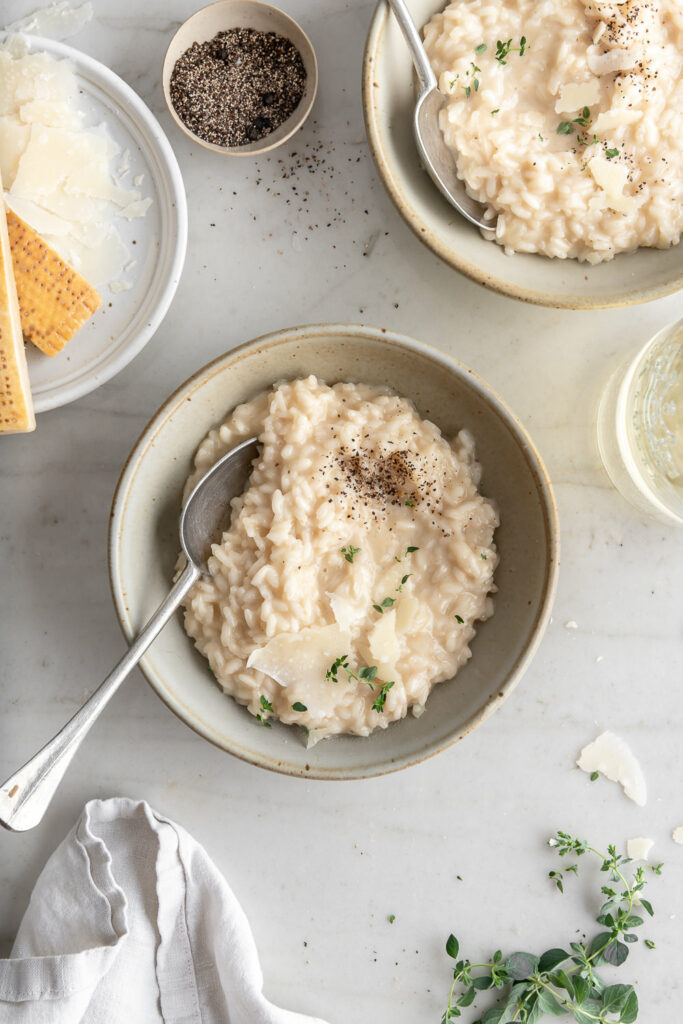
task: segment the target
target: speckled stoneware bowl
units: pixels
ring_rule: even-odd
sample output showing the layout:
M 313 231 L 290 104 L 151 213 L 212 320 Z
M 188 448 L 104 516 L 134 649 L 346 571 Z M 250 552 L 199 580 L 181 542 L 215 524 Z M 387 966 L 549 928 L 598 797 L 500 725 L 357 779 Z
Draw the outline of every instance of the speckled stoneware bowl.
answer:
M 506 255 L 495 242 L 484 240 L 478 230 L 465 221 L 444 199 L 420 165 L 411 128 L 415 97 L 411 57 L 400 29 L 384 0 L 380 0 L 372 20 L 366 45 L 363 72 L 363 106 L 370 148 L 384 184 L 398 210 L 418 237 L 442 259 L 477 282 L 514 298 L 557 308 L 584 309 L 623 306 L 656 299 L 683 287 L 683 244 L 667 250 L 642 249 L 593 267 L 573 260 L 559 260 L 531 254 Z M 447 0 L 407 0 L 417 26 L 422 27 L 432 15 L 443 8 Z
M 495 539 L 502 557 L 495 578 L 499 589 L 494 616 L 480 627 L 472 646 L 473 657 L 453 681 L 436 686 L 420 719 L 411 716 L 367 738 L 333 737 L 307 751 L 297 729 L 276 724 L 265 730 L 248 712 L 220 690 L 206 662 L 183 631 L 180 614 L 171 621 L 141 662 L 142 671 L 163 701 L 194 730 L 224 750 L 257 765 L 304 778 L 345 779 L 368 777 L 412 765 L 466 736 L 501 704 L 518 682 L 534 654 L 549 618 L 558 572 L 558 519 L 550 482 L 534 446 L 517 419 L 483 381 L 472 372 L 435 349 L 381 329 L 346 325 L 321 325 L 286 330 L 262 337 L 215 360 L 183 384 L 166 402 L 144 430 L 123 471 L 113 502 L 109 544 L 110 574 L 115 606 L 127 640 L 132 638 L 168 592 L 179 547 L 178 524 L 182 491 L 196 448 L 206 433 L 235 407 L 280 380 L 315 374 L 330 383 L 346 379 L 388 385 L 414 402 L 420 414 L 435 421 L 449 437 L 465 426 L 473 432 L 483 472 L 482 492 L 498 502 L 502 522 Z
M 199 10 L 181 25 L 173 37 L 166 53 L 162 74 L 163 93 L 168 109 L 177 126 L 192 140 L 204 148 L 223 155 L 236 156 L 253 156 L 272 150 L 287 140 L 303 125 L 311 110 L 317 92 L 318 72 L 315 52 L 307 35 L 291 17 L 276 7 L 258 0 L 219 0 Z M 303 96 L 292 114 L 273 132 L 257 141 L 236 147 L 219 146 L 205 141 L 196 135 L 185 125 L 176 112 L 170 97 L 170 80 L 176 61 L 194 42 L 204 42 L 211 39 L 218 33 L 232 28 L 249 28 L 262 32 L 273 32 L 291 41 L 300 53 L 307 75 Z

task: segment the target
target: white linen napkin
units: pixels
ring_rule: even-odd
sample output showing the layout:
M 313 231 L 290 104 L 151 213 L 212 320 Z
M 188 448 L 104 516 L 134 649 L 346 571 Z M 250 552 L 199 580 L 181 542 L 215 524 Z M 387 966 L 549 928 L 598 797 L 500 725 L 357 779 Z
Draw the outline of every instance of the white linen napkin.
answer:
M 277 1008 L 262 996 L 263 978 L 252 934 L 239 903 L 206 852 L 183 828 L 153 811 L 146 802 L 118 798 L 88 802 L 77 825 L 52 855 L 37 882 L 9 959 L 0 961 L 0 1023 L 5 1024 L 263 1024 L 325 1024 L 320 1020 Z

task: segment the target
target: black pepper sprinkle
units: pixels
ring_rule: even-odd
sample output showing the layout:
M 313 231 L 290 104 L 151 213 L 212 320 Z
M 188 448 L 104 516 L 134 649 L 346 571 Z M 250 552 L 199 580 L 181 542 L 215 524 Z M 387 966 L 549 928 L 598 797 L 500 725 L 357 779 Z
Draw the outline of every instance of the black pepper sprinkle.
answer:
M 307 75 L 300 53 L 290 41 L 272 32 L 265 33 L 246 28 L 235 28 L 218 33 L 213 39 L 202 43 L 196 42 L 176 61 L 171 77 L 170 94 L 174 109 L 185 125 L 202 140 L 219 146 L 234 147 L 257 141 L 270 134 L 290 117 L 303 96 Z

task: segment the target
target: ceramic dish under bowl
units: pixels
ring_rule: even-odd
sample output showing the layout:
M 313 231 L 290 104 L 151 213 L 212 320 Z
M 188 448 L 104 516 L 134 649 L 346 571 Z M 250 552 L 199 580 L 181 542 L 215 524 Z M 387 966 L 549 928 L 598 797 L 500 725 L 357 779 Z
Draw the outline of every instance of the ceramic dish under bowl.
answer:
M 412 132 L 412 114 L 415 103 L 412 59 L 400 29 L 384 0 L 380 0 L 372 19 L 365 50 L 363 73 L 363 108 L 370 147 L 384 185 L 402 216 L 418 237 L 443 260 L 477 282 L 514 298 L 557 308 L 584 309 L 625 306 L 659 298 L 683 287 L 683 245 L 664 250 L 643 248 L 595 266 L 573 260 L 552 259 L 539 255 L 519 253 L 509 256 L 494 242 L 486 240 L 447 203 L 420 164 Z M 446 0 L 408 0 L 409 8 L 419 29 L 446 4 Z
M 258 0 L 218 0 L 212 4 L 199 10 L 180 26 L 170 43 L 164 61 L 162 76 L 163 92 L 169 112 L 177 125 L 190 139 L 207 149 L 220 154 L 234 156 L 251 156 L 269 151 L 286 141 L 302 126 L 311 110 L 317 90 L 318 74 L 315 52 L 307 35 L 293 19 L 276 7 Z M 176 61 L 194 42 L 210 41 L 217 33 L 233 28 L 249 28 L 262 32 L 273 32 L 289 40 L 299 50 L 306 72 L 306 82 L 302 98 L 292 114 L 276 129 L 258 141 L 235 147 L 226 147 L 207 142 L 196 135 L 185 125 L 176 112 L 170 97 L 170 80 Z
M 218 687 L 206 661 L 184 632 L 180 615 L 173 618 L 139 664 L 161 699 L 192 728 L 219 747 L 254 764 L 296 776 L 333 779 L 369 777 L 415 764 L 465 736 L 489 717 L 514 688 L 534 655 L 549 618 L 558 572 L 558 522 L 550 482 L 534 446 L 514 415 L 477 375 L 433 348 L 381 329 L 347 325 L 320 325 L 291 329 L 264 336 L 215 360 L 184 383 L 157 412 L 138 440 L 123 471 L 113 502 L 109 541 L 110 576 L 115 605 L 126 639 L 131 640 L 168 592 L 179 548 L 178 525 L 182 491 L 199 441 L 234 408 L 279 381 L 314 374 L 328 383 L 349 380 L 386 385 L 412 400 L 422 416 L 433 420 L 449 438 L 463 427 L 472 431 L 483 472 L 481 491 L 499 504 L 501 524 L 495 536 L 501 559 L 496 574 L 495 615 L 477 628 L 470 659 L 453 680 L 435 686 L 421 718 L 408 717 L 365 738 L 337 735 L 306 750 L 299 730 L 276 723 L 268 730 Z
M 121 148 L 120 161 L 130 163 L 125 187 L 131 187 L 135 178 L 141 179 L 140 194 L 153 200 L 144 217 L 128 220 L 118 216 L 115 223 L 132 261 L 131 269 L 123 272 L 126 289 L 114 293 L 107 282 L 94 282 L 103 296 L 103 304 L 63 351 L 52 357 L 27 344 L 27 358 L 35 413 L 57 408 L 88 394 L 120 372 L 146 345 L 160 325 L 173 298 L 181 276 L 187 244 L 187 208 L 185 191 L 177 160 L 159 123 L 139 96 L 125 82 L 104 65 L 72 47 L 49 39 L 27 36 L 31 52 L 45 52 L 55 58 L 69 60 L 79 87 L 79 107 L 85 112 L 87 128 L 104 124 L 111 139 Z

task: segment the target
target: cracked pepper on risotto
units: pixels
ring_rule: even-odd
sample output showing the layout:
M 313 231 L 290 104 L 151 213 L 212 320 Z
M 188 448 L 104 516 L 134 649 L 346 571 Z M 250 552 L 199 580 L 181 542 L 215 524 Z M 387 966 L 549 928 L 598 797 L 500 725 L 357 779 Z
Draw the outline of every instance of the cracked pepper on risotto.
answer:
M 490 217 L 497 217 L 495 240 L 509 252 L 538 252 L 551 257 L 574 257 L 594 264 L 641 246 L 666 248 L 679 242 L 683 225 L 683 6 L 679 0 L 485 0 L 457 0 L 431 19 L 424 29 L 425 46 L 446 102 L 440 114 L 441 128 L 470 194 L 487 206 Z
M 273 718 L 306 727 L 311 742 L 335 733 L 367 734 L 405 716 L 409 708 L 420 715 L 433 685 L 450 678 L 468 658 L 476 622 L 492 615 L 493 574 L 498 560 L 492 535 L 499 522 L 495 505 L 477 492 L 480 475 L 471 435 L 463 430 L 450 444 L 435 425 L 421 418 L 411 403 L 383 388 L 349 382 L 328 386 L 313 377 L 280 384 L 235 409 L 200 445 L 184 497 L 219 457 L 245 439 L 257 435 L 262 446 L 244 493 L 232 502 L 231 524 L 208 560 L 210 575 L 197 582 L 185 602 L 185 627 L 225 691 L 247 707 L 266 726 Z

